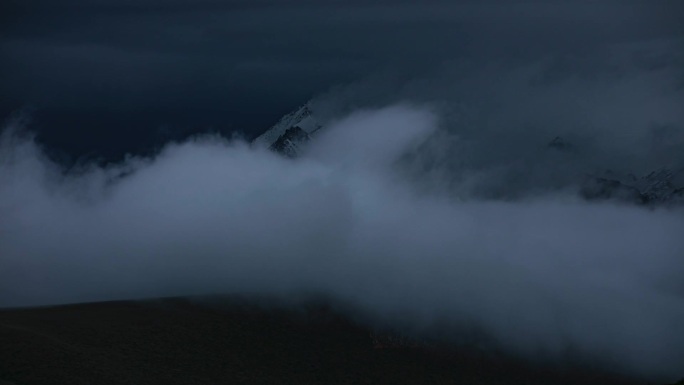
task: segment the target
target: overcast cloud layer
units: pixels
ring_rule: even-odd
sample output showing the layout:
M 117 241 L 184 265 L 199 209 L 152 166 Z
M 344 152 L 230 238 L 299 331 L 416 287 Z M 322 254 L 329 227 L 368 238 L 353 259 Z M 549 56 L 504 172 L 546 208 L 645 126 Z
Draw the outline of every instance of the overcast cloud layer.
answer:
M 178 139 L 197 132 L 243 133 L 250 138 L 292 108 L 336 84 L 349 82 L 369 73 L 391 69 L 413 74 L 423 73 L 445 61 L 466 58 L 479 62 L 515 63 L 548 55 L 578 55 L 603 51 L 607 45 L 684 36 L 684 5 L 679 1 L 432 1 L 426 2 L 392 1 L 297 1 L 64 0 L 7 0 L 0 3 L 0 83 L 0 113 L 3 117 L 20 108 L 33 109 L 39 140 L 68 158 L 93 158 L 118 159 L 127 152 L 141 152 L 169 139 Z

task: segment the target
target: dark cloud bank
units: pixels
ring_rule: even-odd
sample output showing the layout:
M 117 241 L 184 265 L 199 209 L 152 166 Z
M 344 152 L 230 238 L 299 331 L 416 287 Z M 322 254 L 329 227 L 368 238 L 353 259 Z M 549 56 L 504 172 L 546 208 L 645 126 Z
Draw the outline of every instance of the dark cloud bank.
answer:
M 310 105 L 325 127 L 296 159 L 286 159 L 264 149 L 216 135 L 203 135 L 168 145 L 152 157 L 133 157 L 105 167 L 87 162 L 66 170 L 48 158 L 17 119 L 8 122 L 0 143 L 0 307 L 213 293 L 257 293 L 289 299 L 314 294 L 348 303 L 367 318 L 418 334 L 437 331 L 456 340 L 479 334 L 506 351 L 553 362 L 574 358 L 656 380 L 681 378 L 684 359 L 684 212 L 678 207 L 639 207 L 612 201 L 588 203 L 576 197 L 582 176 L 605 172 L 643 174 L 664 167 L 676 171 L 684 168 L 684 83 L 681 38 L 656 34 L 562 55 L 501 60 L 453 58 L 415 70 L 386 71 L 317 95 Z M 562 152 L 547 146 L 557 136 L 571 145 Z
M 301 102 L 326 90 L 332 84 L 349 82 L 368 73 L 390 69 L 406 73 L 422 73 L 448 59 L 475 58 L 482 62 L 520 62 L 543 54 L 582 55 L 603 50 L 605 45 L 639 40 L 658 39 L 684 35 L 684 5 L 679 1 L 501 1 L 297 1 L 63 0 L 8 0 L 0 2 L 0 114 L 4 116 L 19 108 L 32 108 L 38 140 L 71 160 L 82 158 L 120 159 L 127 151 L 141 152 L 156 147 L 160 140 L 179 139 L 197 132 L 219 132 L 225 135 L 239 131 L 249 138 Z

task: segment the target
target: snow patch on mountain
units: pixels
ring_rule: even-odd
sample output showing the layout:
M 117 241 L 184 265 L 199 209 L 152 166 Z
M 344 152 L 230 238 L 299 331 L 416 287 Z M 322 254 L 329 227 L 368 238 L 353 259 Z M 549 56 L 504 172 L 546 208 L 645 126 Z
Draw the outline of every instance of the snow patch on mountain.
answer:
M 311 135 L 322 127 L 318 120 L 313 116 L 310 105 L 306 103 L 294 111 L 282 117 L 277 123 L 254 140 L 253 144 L 259 146 L 266 147 L 289 156 L 295 156 L 301 143 L 309 139 Z

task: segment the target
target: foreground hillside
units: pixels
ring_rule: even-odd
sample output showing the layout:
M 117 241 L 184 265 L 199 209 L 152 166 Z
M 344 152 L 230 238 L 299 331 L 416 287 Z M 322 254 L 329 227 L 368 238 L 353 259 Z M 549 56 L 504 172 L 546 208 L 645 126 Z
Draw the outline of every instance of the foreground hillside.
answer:
M 635 382 L 586 371 L 533 368 L 507 359 L 484 357 L 480 354 L 431 348 L 401 347 L 379 349 L 373 346 L 370 331 L 320 306 L 286 310 L 226 301 L 208 303 L 183 300 L 162 300 L 149 302 L 114 302 L 0 311 L 0 381 L 17 385 L 48 384 L 351 384 L 630 384 Z

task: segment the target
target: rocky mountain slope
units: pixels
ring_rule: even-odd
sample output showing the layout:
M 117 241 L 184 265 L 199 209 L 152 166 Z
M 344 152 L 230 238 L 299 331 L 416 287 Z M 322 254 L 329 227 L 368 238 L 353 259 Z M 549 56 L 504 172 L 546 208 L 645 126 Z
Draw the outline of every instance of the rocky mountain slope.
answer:
M 318 121 L 313 115 L 309 105 L 305 104 L 296 110 L 284 116 L 277 123 L 254 140 L 253 143 L 259 146 L 263 146 L 289 157 L 296 157 L 301 148 L 306 142 L 310 140 L 312 134 L 322 128 L 321 124 Z

